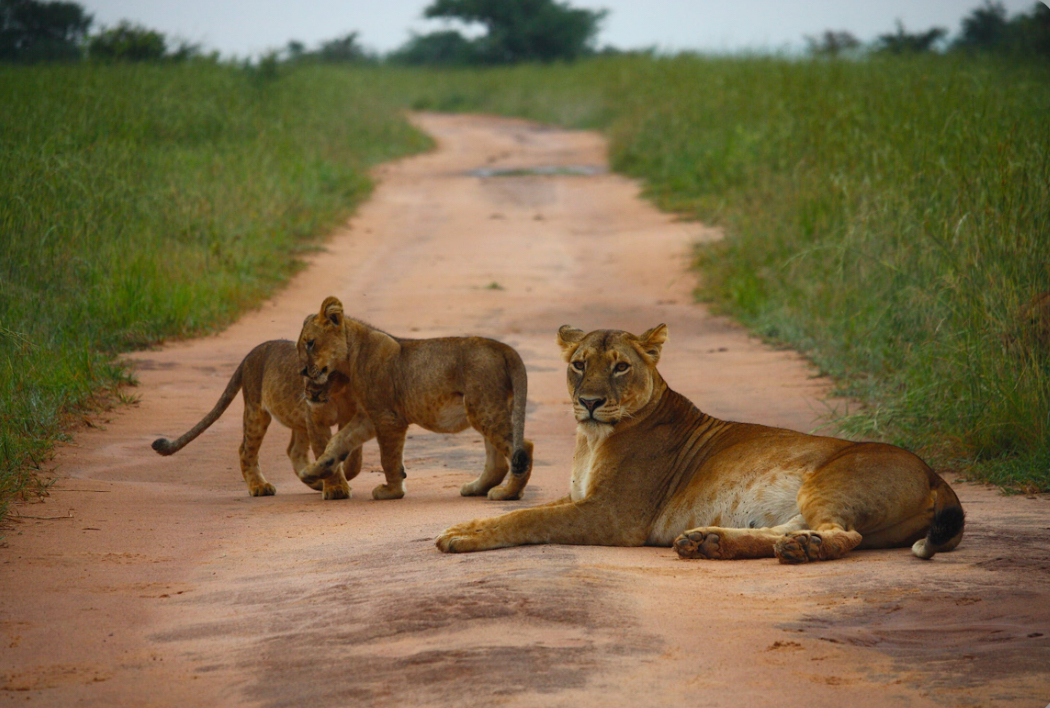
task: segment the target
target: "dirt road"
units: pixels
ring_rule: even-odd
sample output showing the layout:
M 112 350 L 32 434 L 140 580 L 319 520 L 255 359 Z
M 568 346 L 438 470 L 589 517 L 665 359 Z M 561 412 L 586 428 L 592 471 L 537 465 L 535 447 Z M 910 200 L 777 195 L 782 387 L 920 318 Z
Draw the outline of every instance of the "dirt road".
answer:
M 720 562 L 680 561 L 670 549 L 544 546 L 453 556 L 437 552 L 432 539 L 450 524 L 562 497 L 568 487 L 574 428 L 554 334 L 560 324 L 642 330 L 665 321 L 671 334 L 660 367 L 669 384 L 715 416 L 812 430 L 824 408 L 825 385 L 792 353 L 772 351 L 691 301 L 690 243 L 713 235 L 698 224 L 676 222 L 639 199 L 636 184 L 606 172 L 601 138 L 503 119 L 422 115 L 417 120 L 440 142 L 438 151 L 381 168 L 377 193 L 286 290 L 221 335 L 136 354 L 141 404 L 115 412 L 103 427 L 81 431 L 56 457 L 58 482 L 45 504 L 17 507 L 0 551 L 0 704 L 64 706 L 588 706 L 1043 706 L 1050 701 L 1050 504 L 1047 499 L 1006 498 L 981 487 L 955 483 L 969 515 L 961 549 L 924 563 L 906 551 L 862 552 L 832 563 L 787 568 L 771 560 Z M 499 338 L 520 350 L 530 375 L 528 434 L 536 443 L 536 467 L 524 501 L 509 503 L 460 498 L 458 491 L 484 464 L 480 435 L 445 436 L 413 430 L 406 448 L 407 498 L 373 502 L 368 492 L 380 479 L 375 444 L 369 444 L 353 500 L 325 502 L 296 479 L 284 454 L 289 435 L 275 421 L 263 447 L 262 466 L 278 496 L 250 499 L 237 467 L 240 399 L 217 425 L 175 457 L 160 458 L 149 449 L 154 437 L 183 433 L 213 405 L 241 357 L 263 339 L 296 337 L 303 318 L 329 294 L 340 296 L 350 312 L 396 334 L 419 337 L 473 333 Z

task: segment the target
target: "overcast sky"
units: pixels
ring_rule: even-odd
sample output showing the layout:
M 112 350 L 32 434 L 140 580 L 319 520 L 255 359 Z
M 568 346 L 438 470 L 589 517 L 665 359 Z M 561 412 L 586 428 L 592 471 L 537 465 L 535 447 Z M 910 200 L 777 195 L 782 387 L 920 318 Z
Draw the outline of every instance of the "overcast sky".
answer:
M 803 48 L 803 35 L 818 33 L 826 29 L 848 30 L 865 42 L 893 29 L 898 18 L 912 31 L 941 25 L 956 34 L 961 19 L 984 0 L 576 0 L 572 6 L 609 9 L 598 43 L 626 49 L 653 46 L 669 51 L 687 49 L 722 52 Z M 180 39 L 201 43 L 205 49 L 242 57 L 284 47 L 292 38 L 312 47 L 319 42 L 357 30 L 365 47 L 385 52 L 402 44 L 412 31 L 422 33 L 446 26 L 441 23 L 419 19 L 429 0 L 173 0 L 79 0 L 95 18 L 95 29 L 127 19 Z M 1002 0 L 1010 14 L 1031 9 L 1035 0 Z

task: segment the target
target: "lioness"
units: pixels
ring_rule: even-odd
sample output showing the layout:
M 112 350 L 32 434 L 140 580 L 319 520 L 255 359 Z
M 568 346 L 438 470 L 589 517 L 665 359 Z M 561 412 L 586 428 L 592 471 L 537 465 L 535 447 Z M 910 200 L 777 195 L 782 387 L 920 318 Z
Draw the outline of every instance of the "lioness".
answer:
M 275 487 L 263 477 L 258 464 L 258 452 L 272 416 L 293 431 L 287 452 L 297 475 L 309 465 L 308 448 L 312 447 L 315 456 L 322 455 L 330 438 L 332 425 L 345 425 L 353 416 L 356 409 L 346 390 L 345 379 L 314 387 L 304 395 L 303 381 L 299 374 L 298 357 L 294 343 L 287 340 L 274 340 L 258 345 L 239 364 L 217 404 L 200 422 L 175 441 L 159 437 L 151 446 L 159 454 L 167 456 L 179 451 L 214 423 L 226 410 L 239 390 L 243 390 L 244 406 L 243 441 L 240 447 L 240 466 L 251 496 L 275 495 Z M 361 452 L 359 447 L 329 479 L 308 483 L 311 487 L 322 491 L 324 499 L 343 499 L 351 496 L 347 480 L 360 474 Z
M 415 424 L 434 432 L 455 433 L 472 426 L 485 438 L 486 466 L 478 478 L 460 488 L 462 496 L 487 495 L 490 500 L 519 499 L 532 471 L 532 443 L 524 438 L 527 374 L 521 358 L 511 346 L 481 337 L 452 337 L 414 340 L 395 337 L 345 315 L 340 300 L 328 296 L 317 315 L 307 317 L 297 344 L 304 377 L 322 387 L 335 372 L 345 375 L 360 407 L 370 419 L 347 425 L 336 434 L 322 457 L 299 477 L 307 482 L 327 478 L 337 461 L 375 434 L 387 483 L 373 489 L 374 499 L 392 499 L 404 497 L 403 449 L 408 425 Z
M 964 514 L 954 491 L 918 457 L 893 445 L 852 442 L 757 425 L 726 422 L 707 415 L 667 386 L 656 368 L 668 330 L 662 324 L 638 336 L 610 329 L 586 333 L 565 325 L 558 331 L 558 341 L 568 365 L 568 385 L 578 426 L 570 496 L 550 504 L 455 526 L 441 534 L 436 545 L 444 552 L 476 551 L 521 544 L 672 545 L 683 558 L 718 559 L 776 557 L 784 564 L 839 558 L 853 548 L 887 548 L 911 544 L 914 555 L 926 559 L 957 546 L 963 534 Z

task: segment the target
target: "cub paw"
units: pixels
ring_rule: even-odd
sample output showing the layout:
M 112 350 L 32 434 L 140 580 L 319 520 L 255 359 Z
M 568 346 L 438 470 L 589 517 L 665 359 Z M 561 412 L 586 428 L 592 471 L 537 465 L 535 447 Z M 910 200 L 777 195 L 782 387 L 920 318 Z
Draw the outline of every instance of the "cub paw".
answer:
M 270 483 L 267 482 L 250 486 L 249 491 L 250 495 L 254 497 L 265 496 L 272 496 L 276 494 L 276 488 Z
M 460 492 L 461 496 L 467 497 L 474 496 L 482 496 L 486 494 L 488 490 L 482 487 L 476 480 L 465 484 L 461 487 Z
M 372 496 L 374 500 L 385 500 L 400 499 L 404 497 L 405 493 L 403 485 L 399 485 L 396 487 L 392 487 L 385 484 L 380 484 L 372 490 Z
M 726 559 L 729 557 L 724 554 L 721 545 L 721 536 L 716 532 L 705 529 L 696 529 L 682 534 L 674 542 L 674 547 L 679 556 L 684 559 Z
M 326 485 L 323 490 L 322 497 L 323 500 L 331 500 L 348 499 L 352 496 L 350 488 L 348 484 L 344 483 L 342 484 Z
M 774 551 L 776 556 L 782 564 L 797 564 L 804 563 L 814 560 L 824 560 L 823 540 L 819 534 L 809 531 L 797 531 L 782 537 L 775 542 Z
M 522 496 L 522 490 L 519 488 L 510 487 L 507 483 L 493 488 L 488 491 L 487 496 L 488 500 L 504 501 L 519 500 Z

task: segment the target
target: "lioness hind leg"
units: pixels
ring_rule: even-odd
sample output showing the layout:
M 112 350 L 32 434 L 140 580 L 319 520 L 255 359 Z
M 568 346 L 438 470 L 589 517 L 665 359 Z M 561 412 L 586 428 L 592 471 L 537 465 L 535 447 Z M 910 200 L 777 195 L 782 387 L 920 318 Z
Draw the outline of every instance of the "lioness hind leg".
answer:
M 862 542 L 862 535 L 856 531 L 848 531 L 837 525 L 822 525 L 820 529 L 795 531 L 785 535 L 776 541 L 774 548 L 777 559 L 784 564 L 796 564 L 819 560 L 830 560 L 842 557 Z
M 805 522 L 801 515 L 797 515 L 786 523 L 774 527 L 750 528 L 701 527 L 684 532 L 674 542 L 674 548 L 680 557 L 688 559 L 701 559 L 722 560 L 773 557 L 775 543 L 788 533 L 796 531 L 805 527 Z
M 258 463 L 258 455 L 261 444 L 271 419 L 271 415 L 263 408 L 245 402 L 243 425 L 243 440 L 239 449 L 241 470 L 251 496 L 267 496 L 276 494 L 275 487 L 266 480 L 261 473 Z
M 532 467 L 533 443 L 529 440 L 524 440 L 523 446 L 528 458 L 528 465 L 523 473 L 519 474 L 511 473 L 502 484 L 489 490 L 487 497 L 492 500 L 516 500 L 521 498 L 525 487 L 530 479 Z

